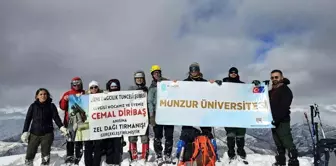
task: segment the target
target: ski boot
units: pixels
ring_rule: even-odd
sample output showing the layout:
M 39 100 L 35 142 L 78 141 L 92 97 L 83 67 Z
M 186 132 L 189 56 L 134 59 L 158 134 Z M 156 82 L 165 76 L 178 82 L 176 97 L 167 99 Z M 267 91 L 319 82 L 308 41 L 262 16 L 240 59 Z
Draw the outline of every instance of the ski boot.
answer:
M 25 162 L 25 166 L 33 166 L 33 160 L 27 160 L 26 158 Z
M 74 157 L 72 156 L 67 156 L 65 160 L 65 164 L 68 165 L 72 165 L 74 162 Z
M 229 163 L 233 162 L 237 157 L 236 158 L 235 147 L 235 137 L 227 137 L 228 154 L 229 159 Z
M 157 153 L 156 156 L 156 161 L 155 159 L 156 163 L 158 163 L 159 164 L 163 162 L 164 161 L 161 153 Z
M 289 149 L 289 153 L 288 154 L 289 158 L 288 162 L 288 166 L 299 166 L 299 162 L 297 158 L 298 157 L 298 153 L 296 149 L 297 148 L 291 148 L 293 149 Z
M 131 160 L 132 161 L 139 159 L 138 158 L 137 144 L 135 143 L 129 143 L 129 152 Z
M 286 159 L 285 154 L 279 154 L 275 156 L 275 158 L 276 162 L 271 165 L 273 166 L 286 166 Z
M 42 166 L 47 165 L 49 165 L 50 161 L 50 157 L 48 156 L 44 156 L 46 157 L 42 157 L 42 161 L 41 164 Z
M 146 144 L 142 144 L 142 152 L 141 159 L 145 160 L 146 162 L 148 160 L 149 152 L 149 144 L 148 143 Z
M 165 154 L 164 157 L 164 162 L 167 163 L 172 163 L 172 159 L 170 154 Z
M 237 149 L 237 153 L 239 157 L 239 160 L 243 162 L 244 164 L 248 164 L 248 161 L 246 159 L 246 153 L 244 149 L 245 142 L 245 138 L 243 137 L 239 137 L 241 138 L 236 138 Z

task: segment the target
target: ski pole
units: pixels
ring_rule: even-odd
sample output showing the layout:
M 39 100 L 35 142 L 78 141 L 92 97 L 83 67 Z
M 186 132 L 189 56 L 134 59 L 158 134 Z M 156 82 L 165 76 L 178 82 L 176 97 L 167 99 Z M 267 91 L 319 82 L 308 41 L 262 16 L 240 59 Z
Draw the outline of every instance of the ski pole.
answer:
M 185 149 L 186 148 L 182 147 L 179 158 L 178 161 L 179 159 L 178 164 L 179 165 L 183 163 L 183 158 Z
M 315 113 L 318 117 L 319 121 L 322 134 L 323 138 L 325 139 L 326 138 L 322 123 L 320 116 L 320 111 L 319 113 L 318 105 L 316 104 L 314 104 L 315 108 Z
M 305 113 L 304 111 L 304 115 L 306 119 L 308 126 L 311 137 L 313 144 L 313 149 L 314 151 L 315 141 L 314 143 L 314 138 L 311 127 L 309 121 L 306 111 Z

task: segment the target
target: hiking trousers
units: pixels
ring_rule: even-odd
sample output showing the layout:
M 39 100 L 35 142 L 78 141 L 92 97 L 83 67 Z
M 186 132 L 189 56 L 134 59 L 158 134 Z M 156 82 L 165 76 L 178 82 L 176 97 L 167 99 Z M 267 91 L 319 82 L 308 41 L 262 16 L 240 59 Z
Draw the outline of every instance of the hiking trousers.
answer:
M 69 142 L 67 141 L 66 145 L 67 157 L 71 157 L 69 156 L 75 157 L 75 160 L 79 161 L 81 158 L 83 154 L 83 142 Z
M 93 166 L 93 153 L 94 145 L 94 141 L 84 141 L 84 156 L 85 166 Z
M 114 164 L 118 165 L 121 163 L 122 159 L 122 141 L 121 137 L 116 137 L 118 138 L 111 138 L 100 140 L 95 141 L 94 150 L 93 165 L 96 166 L 100 166 L 101 162 L 101 158 L 104 152 L 106 153 L 106 163 L 109 164 Z
M 298 156 L 298 152 L 294 143 L 293 144 L 293 139 L 291 131 L 290 122 L 288 121 L 284 122 L 280 122 L 278 126 L 275 127 L 277 128 L 272 128 L 272 134 L 275 144 L 277 148 L 278 155 L 275 157 L 277 162 L 283 164 L 287 163 L 286 162 L 286 158 L 285 156 L 286 152 L 286 148 L 288 151 L 288 155 L 290 159 L 290 161 L 294 161 L 296 162 Z
M 243 158 L 247 157 L 246 156 L 246 153 L 244 149 L 245 144 L 245 140 L 246 128 L 240 128 L 226 127 L 225 129 L 227 133 L 226 132 L 227 138 L 228 154 L 229 158 L 233 158 L 236 154 L 235 153 L 235 146 L 237 146 L 237 154 Z
M 41 150 L 42 158 L 47 157 L 49 162 L 50 158 L 50 153 L 52 144 L 54 140 L 54 133 L 52 132 L 50 133 L 48 133 L 41 136 L 33 135 L 35 134 L 30 134 L 28 141 L 28 145 L 26 153 L 26 160 L 33 160 L 38 150 L 39 145 L 41 145 Z
M 158 158 L 162 156 L 163 147 L 162 146 L 162 141 L 163 135 L 165 138 L 165 142 L 164 155 L 170 157 L 172 152 L 173 144 L 173 138 L 174 130 L 174 126 L 170 125 L 156 125 L 153 127 L 154 133 L 154 150 Z

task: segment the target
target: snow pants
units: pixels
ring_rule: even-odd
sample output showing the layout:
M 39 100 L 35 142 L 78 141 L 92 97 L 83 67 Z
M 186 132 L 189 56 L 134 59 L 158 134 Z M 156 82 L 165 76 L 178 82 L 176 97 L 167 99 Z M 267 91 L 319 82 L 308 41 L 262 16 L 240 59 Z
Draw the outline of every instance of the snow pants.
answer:
M 41 144 L 41 150 L 42 158 L 46 158 L 45 157 L 49 160 L 47 162 L 51 161 L 50 160 L 50 156 L 51 146 L 54 140 L 54 133 L 52 132 L 41 136 L 33 135 L 35 134 L 30 134 L 28 141 L 28 145 L 26 153 L 26 160 L 30 160 L 29 161 L 34 159 L 36 154 L 38 150 L 39 145 Z
M 84 156 L 85 166 L 93 166 L 93 153 L 94 145 L 94 141 L 84 141 Z
M 298 156 L 298 152 L 296 148 L 294 142 L 293 144 L 293 139 L 290 126 L 290 122 L 289 121 L 287 122 L 280 122 L 280 123 L 276 128 L 272 128 L 272 134 L 275 144 L 277 148 L 278 155 L 275 157 L 277 162 L 280 163 L 285 164 L 286 162 L 286 158 L 285 156 L 286 152 L 286 148 L 288 151 L 288 155 L 290 159 L 291 160 L 296 162 Z
M 182 132 L 181 130 L 180 140 L 184 141 L 185 143 L 184 150 L 183 161 L 190 161 L 193 151 L 193 143 L 196 137 L 201 135 L 206 135 L 210 140 L 214 138 L 213 134 L 212 133 L 212 128 L 210 127 L 201 127 L 201 131 L 190 126 L 182 126 Z
M 173 145 L 174 141 L 173 143 L 174 126 L 168 125 L 156 125 L 153 127 L 154 133 L 154 150 L 158 158 L 162 156 L 163 147 L 162 146 L 162 141 L 163 135 L 165 138 L 165 142 L 164 155 L 165 155 L 170 157 L 172 152 Z
M 94 150 L 93 164 L 94 166 L 98 166 L 101 165 L 101 158 L 104 152 L 106 152 L 106 163 L 109 164 L 115 164 L 119 165 L 121 163 L 122 157 L 122 141 L 121 137 L 117 137 L 119 138 L 110 138 L 102 140 L 99 140 L 95 141 Z
M 237 144 L 237 154 L 243 158 L 247 157 L 246 156 L 246 153 L 244 149 L 245 144 L 245 140 L 246 128 L 236 128 L 226 127 L 225 129 L 227 133 L 226 132 L 227 138 L 228 154 L 229 158 L 233 158 L 236 154 L 235 153 L 235 147 Z

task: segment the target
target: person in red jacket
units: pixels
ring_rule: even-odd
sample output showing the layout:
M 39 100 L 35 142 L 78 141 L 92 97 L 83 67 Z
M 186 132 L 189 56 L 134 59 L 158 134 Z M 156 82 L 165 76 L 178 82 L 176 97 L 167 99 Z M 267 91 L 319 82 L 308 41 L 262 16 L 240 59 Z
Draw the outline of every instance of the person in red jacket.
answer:
M 69 122 L 68 107 L 68 99 L 70 95 L 83 94 L 85 94 L 85 91 L 83 89 L 83 85 L 82 81 L 80 77 L 74 77 L 71 81 L 71 89 L 63 94 L 63 95 L 59 103 L 60 107 L 65 113 L 64 122 L 63 122 L 65 127 L 67 127 Z M 66 149 L 67 155 L 66 153 L 67 156 L 65 160 L 65 163 L 71 163 L 78 164 L 82 156 L 83 152 L 82 153 L 83 143 L 81 142 L 70 142 L 74 140 L 67 141 Z M 75 155 L 74 157 L 74 153 L 75 151 Z

